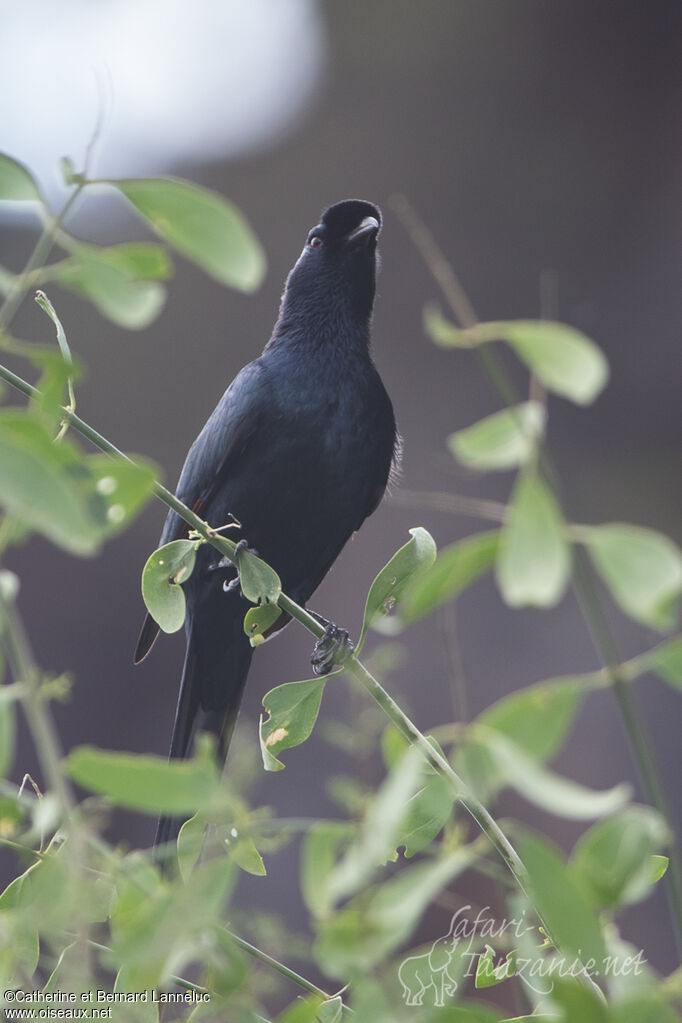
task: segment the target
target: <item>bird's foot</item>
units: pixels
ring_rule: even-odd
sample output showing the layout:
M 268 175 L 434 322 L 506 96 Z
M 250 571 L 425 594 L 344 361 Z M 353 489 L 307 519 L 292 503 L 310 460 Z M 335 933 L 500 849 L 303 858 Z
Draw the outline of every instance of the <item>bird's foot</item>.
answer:
M 354 647 L 349 637 L 348 631 L 339 627 L 316 614 L 313 616 L 325 624 L 324 634 L 316 642 L 311 658 L 313 673 L 317 676 L 323 676 L 342 666 L 353 651 Z
M 223 557 L 217 564 L 217 568 L 231 568 L 238 565 L 240 553 L 245 552 L 258 557 L 258 553 L 254 548 L 250 548 L 246 539 L 244 538 L 236 543 L 233 558 Z M 231 592 L 239 588 L 240 584 L 239 574 L 230 580 L 226 580 L 223 584 L 223 590 L 226 592 Z

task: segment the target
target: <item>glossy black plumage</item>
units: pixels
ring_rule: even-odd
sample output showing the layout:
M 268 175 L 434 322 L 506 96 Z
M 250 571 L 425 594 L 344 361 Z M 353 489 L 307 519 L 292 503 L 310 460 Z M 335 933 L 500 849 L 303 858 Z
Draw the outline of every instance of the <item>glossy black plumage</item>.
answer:
M 375 289 L 376 241 L 382 218 L 374 205 L 354 200 L 331 206 L 311 233 L 288 278 L 273 333 L 260 358 L 246 366 L 233 381 L 189 451 L 176 494 L 215 528 L 235 517 L 243 527 L 229 532 L 231 539 L 243 538 L 279 573 L 285 592 L 302 605 L 308 601 L 350 536 L 375 509 L 384 492 L 397 445 L 393 408 L 370 356 L 370 322 Z M 241 626 L 248 606 L 237 590 L 225 591 L 236 570 L 221 565 L 219 552 L 203 544 L 193 574 L 184 586 L 187 598 L 187 649 L 170 753 L 174 758 L 186 755 L 193 735 L 202 729 L 217 736 L 221 755 L 225 756 L 253 653 Z M 169 512 L 160 543 L 187 535 L 187 526 L 177 515 Z M 159 631 L 147 618 L 138 643 L 136 661 L 145 656 Z M 172 838 L 181 822 L 161 820 L 156 842 Z

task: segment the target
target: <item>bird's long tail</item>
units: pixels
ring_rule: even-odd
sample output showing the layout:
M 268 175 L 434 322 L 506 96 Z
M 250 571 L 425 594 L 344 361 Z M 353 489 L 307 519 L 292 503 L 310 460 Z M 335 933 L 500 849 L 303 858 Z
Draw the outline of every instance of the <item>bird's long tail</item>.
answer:
M 224 762 L 237 718 L 253 651 L 242 629 L 243 604 L 231 615 L 224 606 L 219 621 L 205 615 L 195 617 L 188 630 L 187 647 L 171 742 L 169 758 L 182 758 L 188 755 L 193 737 L 200 732 L 210 733 L 216 740 L 216 754 L 221 766 Z M 185 819 L 172 817 L 160 817 L 154 845 L 159 846 L 176 839 Z

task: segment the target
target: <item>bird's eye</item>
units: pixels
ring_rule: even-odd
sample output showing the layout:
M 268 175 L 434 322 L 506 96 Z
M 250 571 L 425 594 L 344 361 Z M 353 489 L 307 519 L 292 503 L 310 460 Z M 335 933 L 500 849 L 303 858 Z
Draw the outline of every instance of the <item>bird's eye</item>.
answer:
M 309 239 L 309 246 L 312 248 L 320 248 L 323 244 L 323 240 L 320 236 L 314 235 Z

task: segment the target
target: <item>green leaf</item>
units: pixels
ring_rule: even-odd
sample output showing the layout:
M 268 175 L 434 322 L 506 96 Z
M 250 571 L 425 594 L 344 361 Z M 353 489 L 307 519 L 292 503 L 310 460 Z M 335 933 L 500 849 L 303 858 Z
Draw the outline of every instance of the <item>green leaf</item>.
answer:
M 508 469 L 525 463 L 532 456 L 543 433 L 546 415 L 543 406 L 533 401 L 528 401 L 489 416 L 469 427 L 449 436 L 448 444 L 452 452 L 459 461 L 472 468 L 482 471 Z
M 408 859 L 428 846 L 439 834 L 452 815 L 455 799 L 450 783 L 440 775 L 434 775 L 429 778 L 424 786 L 415 793 L 407 803 L 405 817 L 396 843 L 397 847 L 404 846 L 404 856 Z
M 573 953 L 583 962 L 594 958 L 600 970 L 604 961 L 605 952 L 602 934 L 591 904 L 587 895 L 571 874 L 558 851 L 546 840 L 528 831 L 523 831 L 518 840 L 519 851 L 528 872 L 529 896 L 564 955 Z
M 587 337 L 579 331 L 564 324 L 547 321 L 510 321 L 493 325 L 501 338 L 509 343 L 519 356 L 548 389 L 579 404 L 590 404 L 604 388 L 608 379 L 608 363 L 601 350 Z
M 666 874 L 669 864 L 669 857 L 664 855 L 654 854 L 649 859 L 649 870 L 648 879 L 650 884 L 656 884 Z
M 195 812 L 198 808 L 211 804 L 220 795 L 220 780 L 214 765 L 206 758 L 183 761 L 169 761 L 161 757 L 104 751 L 87 746 L 76 748 L 67 758 L 65 768 L 69 777 L 84 788 L 106 797 L 116 805 L 145 813 L 178 815 Z
M 284 764 L 276 758 L 284 750 L 298 745 L 305 741 L 311 733 L 318 716 L 323 692 L 327 679 L 322 677 L 309 680 L 284 684 L 269 691 L 263 698 L 263 705 L 269 716 L 264 722 L 261 716 L 259 728 L 260 744 L 265 770 L 274 771 L 284 769 Z
M 424 315 L 424 328 L 435 343 L 443 347 L 470 348 L 496 340 L 506 341 L 518 356 L 549 390 L 580 404 L 589 404 L 598 396 L 608 380 L 608 362 L 599 347 L 581 332 L 564 324 L 547 321 L 513 321 L 481 323 L 467 329 L 459 329 L 441 315 L 436 307 L 426 307 Z
M 452 544 L 441 551 L 432 566 L 413 580 L 404 595 L 400 613 L 400 621 L 408 625 L 419 620 L 437 608 L 458 596 L 461 592 L 488 571 L 493 565 L 498 547 L 499 532 L 495 530 L 476 534 Z
M 407 587 L 416 574 L 432 565 L 436 557 L 436 545 L 430 534 L 420 526 L 409 530 L 412 538 L 396 552 L 387 564 L 374 579 L 366 600 L 361 636 L 358 646 L 358 653 L 362 646 L 369 627 L 392 610 L 400 602 Z
M 335 915 L 321 922 L 315 947 L 316 957 L 324 970 L 335 976 L 358 970 L 365 973 L 408 939 L 425 910 L 442 889 L 470 866 L 476 856 L 467 848 L 461 848 L 446 857 L 407 866 L 395 876 L 370 890 L 369 895 L 362 893 Z
M 28 170 L 24 165 L 5 154 L 0 153 L 0 200 L 23 201 L 42 201 L 42 197 L 36 183 Z
M 331 901 L 329 894 L 328 880 L 337 862 L 342 847 L 346 845 L 353 830 L 351 825 L 340 822 L 319 821 L 310 828 L 302 845 L 300 861 L 300 870 L 301 892 L 306 906 L 315 916 L 325 916 L 331 907 Z
M 657 648 L 645 657 L 646 669 L 654 671 L 675 688 L 682 690 L 682 636 L 678 636 L 669 642 Z
M 318 1023 L 318 1011 L 323 1002 L 322 998 L 317 995 L 311 995 L 305 998 L 299 998 L 278 1016 L 275 1023 Z M 247 1017 L 243 1023 L 252 1023 Z M 256 1023 L 256 1017 L 253 1017 L 253 1023 Z
M 621 784 L 605 791 L 594 791 L 556 774 L 541 766 L 507 738 L 491 729 L 473 726 L 476 739 L 490 754 L 504 783 L 511 786 L 530 802 L 555 815 L 578 820 L 595 818 L 613 813 L 624 805 L 630 794 L 629 786 Z
M 262 858 L 252 837 L 248 835 L 236 835 L 225 839 L 228 855 L 241 869 L 255 876 L 265 876 L 267 872 Z
M 429 303 L 424 307 L 423 320 L 424 329 L 434 343 L 442 347 L 454 347 L 469 348 L 476 343 L 470 339 L 470 332 L 459 328 L 442 315 L 437 305 Z
M 496 575 L 499 588 L 506 603 L 513 607 L 552 607 L 561 599 L 568 581 L 570 570 L 570 550 L 564 536 L 561 514 L 557 503 L 550 489 L 533 470 L 523 470 L 518 479 L 509 508 L 509 518 L 502 531 L 496 567 Z
M 578 980 L 564 976 L 558 970 L 556 976 L 551 979 L 551 1001 L 563 1011 L 560 1018 L 566 1023 L 607 1023 L 611 1018 L 608 1008 L 596 993 Z M 601 963 L 595 967 L 602 974 Z
M 385 864 L 393 855 L 399 840 L 408 802 L 418 789 L 423 767 L 423 759 L 420 751 L 411 746 L 385 780 L 367 809 L 358 837 L 330 875 L 327 881 L 328 897 L 331 905 L 353 894 L 366 884 L 378 866 Z
M 491 946 L 486 944 L 484 952 L 479 956 L 475 978 L 475 988 L 480 989 L 494 986 L 515 975 L 517 954 L 515 950 L 510 951 L 505 960 L 496 966 L 494 962 L 495 951 Z
M 584 694 L 595 686 L 594 677 L 588 675 L 558 678 L 537 683 L 512 693 L 495 702 L 475 719 L 475 723 L 491 728 L 508 737 L 531 758 L 543 762 L 555 755 L 562 746 L 578 712 Z
M 142 595 L 148 611 L 163 631 L 169 634 L 178 631 L 184 623 L 186 610 L 185 596 L 181 584 L 187 580 L 193 571 L 196 557 L 197 541 L 183 540 L 175 540 L 154 551 L 145 564 L 142 575 Z
M 342 1018 L 343 1004 L 342 997 L 339 995 L 323 1002 L 318 1009 L 317 1016 L 318 1023 L 340 1023 Z
M 260 285 L 265 271 L 265 257 L 259 242 L 243 216 L 235 206 L 216 193 L 181 180 L 156 178 L 158 179 L 131 179 L 108 182 L 121 191 L 161 238 L 220 282 L 243 291 L 252 291 Z
M 280 579 L 273 569 L 260 558 L 246 550 L 240 550 L 237 556 L 241 592 L 247 600 L 254 604 L 268 603 L 276 605 L 282 591 Z
M 48 537 L 53 542 L 74 554 L 91 555 L 98 549 L 102 533 L 92 516 L 92 495 L 91 481 L 78 450 L 66 442 L 55 445 L 50 434 L 39 421 L 23 411 L 12 409 L 0 413 L 0 477 L 2 481 L 0 500 L 7 511 L 26 525 Z
M 627 524 L 614 523 L 593 527 L 581 527 L 580 538 L 586 545 L 595 566 L 609 588 L 614 599 L 624 612 L 633 619 L 660 631 L 671 629 L 676 621 L 676 605 L 682 586 L 682 558 L 676 545 L 667 537 L 655 531 Z
M 91 474 L 95 490 L 103 505 L 102 512 L 103 518 L 102 529 L 105 536 L 115 535 L 129 525 L 151 497 L 153 485 L 159 474 L 157 467 L 136 455 L 132 461 L 122 460 L 115 460 L 105 455 L 95 455 L 87 458 L 86 464 Z
M 49 268 L 49 273 L 58 283 L 91 302 L 103 316 L 125 329 L 144 329 L 159 315 L 165 302 L 166 290 L 157 280 L 168 277 L 169 264 L 163 249 L 155 245 L 121 245 L 106 247 L 71 241 L 69 247 L 72 257 Z
M 275 604 L 265 604 L 248 609 L 244 619 L 244 632 L 249 638 L 252 648 L 260 645 L 265 639 L 264 634 L 280 617 L 282 613 L 281 609 Z
M 653 873 L 651 857 L 663 847 L 668 839 L 668 831 L 664 820 L 657 812 L 647 806 L 630 806 L 618 814 L 593 826 L 578 841 L 572 854 L 569 867 L 572 874 L 590 894 L 596 908 L 622 906 L 639 900 L 650 893 Z

